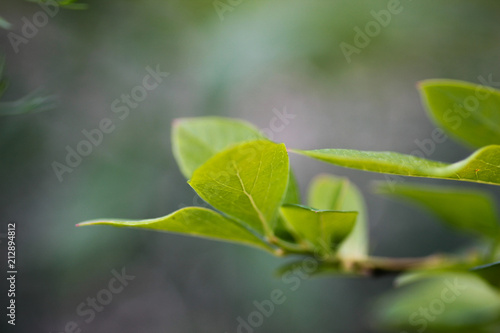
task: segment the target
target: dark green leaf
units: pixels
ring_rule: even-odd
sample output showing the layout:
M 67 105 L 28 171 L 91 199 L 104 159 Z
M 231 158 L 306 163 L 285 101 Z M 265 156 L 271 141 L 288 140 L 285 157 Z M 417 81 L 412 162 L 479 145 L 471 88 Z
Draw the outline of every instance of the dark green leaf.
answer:
M 500 262 L 496 262 L 496 263 L 480 266 L 473 269 L 472 268 L 472 272 L 478 275 L 489 283 L 497 288 L 500 288 Z
M 437 216 L 448 225 L 463 230 L 470 232 L 478 233 L 484 236 L 498 239 L 500 235 L 500 226 L 495 204 L 491 196 L 485 192 L 474 190 L 461 190 L 454 188 L 447 187 L 427 186 L 411 184 L 395 184 L 379 183 L 377 187 L 377 192 L 393 197 L 400 198 L 408 201 L 417 203 L 426 208 Z

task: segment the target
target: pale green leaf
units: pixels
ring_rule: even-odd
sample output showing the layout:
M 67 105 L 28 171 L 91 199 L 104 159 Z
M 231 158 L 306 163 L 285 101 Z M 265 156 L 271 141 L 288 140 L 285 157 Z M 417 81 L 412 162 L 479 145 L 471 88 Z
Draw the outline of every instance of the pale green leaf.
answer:
M 356 223 L 352 232 L 340 247 L 339 252 L 342 256 L 350 258 L 363 258 L 367 256 L 369 243 L 368 238 L 368 228 L 366 212 L 366 206 L 363 197 L 358 188 L 347 179 L 325 174 L 319 175 L 312 180 L 309 189 L 308 205 L 314 208 L 322 210 L 330 210 L 353 211 L 358 212 Z
M 356 151 L 358 150 L 336 149 L 322 149 L 305 151 L 303 150 L 290 150 L 296 153 L 311 157 L 326 162 L 340 166 L 374 172 L 407 176 L 457 180 L 500 185 L 500 145 L 491 145 L 478 150 L 464 160 L 451 164 L 442 163 L 413 156 L 392 152 Z
M 500 318 L 500 296 L 498 292 L 480 278 L 470 273 L 444 273 L 438 276 L 431 276 L 414 284 L 403 287 L 383 297 L 381 301 L 376 305 L 376 318 L 383 327 L 410 331 L 449 332 L 478 332 L 482 329 L 497 323 Z
M 447 132 L 456 138 L 474 147 L 479 148 L 487 145 L 500 144 L 500 91 L 493 88 L 460 81 L 446 80 L 426 80 L 419 84 L 420 90 L 424 104 L 427 108 L 428 112 L 433 120 Z
M 281 212 L 290 230 L 300 239 L 306 240 L 318 250 L 321 252 L 331 252 L 332 249 L 336 251 L 338 247 L 352 231 L 356 222 L 357 212 L 317 210 L 307 207 L 287 204 L 281 207 Z
M 103 219 L 84 222 L 76 226 L 95 225 L 108 225 L 118 227 L 127 227 L 145 229 L 175 233 L 192 236 L 239 243 L 260 248 L 272 252 L 274 251 L 267 243 L 239 224 L 209 209 L 198 207 L 186 207 L 168 215 L 160 218 L 134 221 L 126 220 Z
M 289 161 L 286 148 L 283 144 L 276 144 L 266 140 L 258 140 L 240 144 L 232 147 L 214 156 L 195 171 L 189 183 L 203 199 L 217 209 L 237 219 L 251 228 L 267 236 L 271 236 L 278 208 L 281 204 L 286 192 L 289 176 Z
M 244 121 L 218 117 L 202 117 L 198 118 L 183 118 L 177 119 L 173 122 L 172 131 L 172 135 L 173 153 L 182 173 L 187 179 L 191 178 L 194 171 L 214 155 L 234 144 L 252 140 L 264 138 L 257 128 Z
M 478 233 L 484 236 L 494 238 L 499 238 L 500 234 L 500 226 L 495 204 L 491 196 L 486 192 L 475 190 L 466 190 L 453 188 L 411 184 L 395 184 L 379 183 L 376 189 L 378 193 L 416 203 L 427 209 L 438 217 L 449 226 L 470 232 Z

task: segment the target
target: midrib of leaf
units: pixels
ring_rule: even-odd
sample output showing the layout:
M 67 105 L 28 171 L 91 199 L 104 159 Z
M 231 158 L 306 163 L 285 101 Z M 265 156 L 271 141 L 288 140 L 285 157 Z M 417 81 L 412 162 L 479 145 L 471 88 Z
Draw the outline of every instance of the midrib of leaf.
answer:
M 250 202 L 253 208 L 256 212 L 262 224 L 264 230 L 267 236 L 272 236 L 272 232 L 267 223 L 266 219 L 263 214 L 257 206 L 251 194 L 247 192 L 246 188 L 242 179 L 238 168 L 234 160 L 233 159 L 232 164 L 236 171 L 236 175 L 240 183 L 242 190 L 242 192 L 246 195 Z M 260 173 L 260 165 L 257 174 L 256 179 L 257 179 Z M 266 199 L 267 197 L 268 190 L 266 193 Z

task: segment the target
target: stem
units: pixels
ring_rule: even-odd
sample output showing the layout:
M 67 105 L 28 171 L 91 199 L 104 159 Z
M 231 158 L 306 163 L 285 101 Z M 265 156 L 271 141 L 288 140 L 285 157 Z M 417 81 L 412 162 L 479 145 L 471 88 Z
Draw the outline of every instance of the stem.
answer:
M 396 274 L 415 269 L 423 269 L 440 268 L 456 262 L 458 260 L 442 255 L 438 254 L 419 258 L 398 258 L 376 257 L 369 257 L 365 259 L 358 260 L 354 260 L 350 263 L 353 269 L 358 270 L 367 275 L 378 276 L 390 274 Z
M 272 244 L 279 246 L 283 251 L 282 255 L 287 254 L 295 253 L 296 254 L 306 254 L 304 255 L 310 254 L 310 248 L 305 246 L 302 244 L 294 244 L 287 241 L 281 239 L 275 236 L 270 236 L 272 237 L 268 237 L 268 241 Z

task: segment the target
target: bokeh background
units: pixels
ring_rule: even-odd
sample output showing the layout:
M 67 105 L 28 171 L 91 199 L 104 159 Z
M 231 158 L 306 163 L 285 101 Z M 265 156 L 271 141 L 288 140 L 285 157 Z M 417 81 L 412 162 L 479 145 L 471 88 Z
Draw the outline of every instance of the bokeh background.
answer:
M 37 89 L 57 97 L 57 108 L 39 113 L 0 117 L 1 234 L 6 232 L 8 222 L 17 222 L 18 289 L 16 295 L 18 310 L 16 327 L 7 326 L 4 313 L 6 248 L 3 239 L 1 245 L 1 332 L 64 332 L 67 322 L 75 321 L 82 332 L 237 332 L 237 316 L 246 317 L 255 309 L 253 302 L 267 299 L 274 288 L 286 290 L 286 301 L 254 332 L 377 332 L 369 313 L 374 300 L 393 286 L 391 278 L 377 279 L 319 278 L 304 280 L 295 292 L 273 275 L 276 268 L 284 262 L 258 250 L 175 235 L 104 227 L 75 228 L 75 223 L 100 217 L 147 218 L 162 216 L 184 206 L 203 204 L 184 180 L 172 156 L 170 135 L 173 118 L 214 115 L 242 118 L 268 129 L 277 109 L 295 115 L 282 130 L 273 132 L 274 139 L 296 148 L 348 148 L 368 150 L 390 150 L 409 153 L 419 148 L 414 141 L 429 138 L 434 128 L 420 102 L 416 83 L 427 78 L 452 78 L 479 83 L 479 76 L 500 81 L 500 3 L 496 1 L 401 1 L 402 10 L 348 64 L 339 45 L 343 42 L 354 44 L 354 27 L 364 28 L 373 18 L 370 12 L 386 9 L 389 1 L 286 0 L 280 1 L 244 0 L 225 11 L 221 20 L 211 0 L 180 1 L 176 0 L 87 0 L 88 10 L 61 10 L 15 53 L 8 39 L 9 30 L 1 30 L 0 48 L 6 55 L 5 75 L 11 84 L 2 101 L 13 101 Z M 365 193 L 370 219 L 371 252 L 376 255 L 415 256 L 458 249 L 472 240 L 447 230 L 423 211 L 378 197 L 370 191 L 371 181 L 386 179 L 381 175 L 343 169 L 293 155 L 291 159 L 304 195 L 309 182 L 316 173 L 327 172 L 349 177 Z M 67 145 L 73 148 L 84 138 L 82 131 L 95 129 L 103 118 L 110 118 L 117 127 L 70 173 L 65 173 L 60 183 L 52 168 L 53 161 L 64 163 Z M 157 67 L 171 74 L 123 121 L 111 109 L 112 102 L 142 82 L 146 67 Z M 79 304 L 106 288 L 114 270 L 123 270 L 136 278 L 88 323 L 75 312 Z M 41 8 L 36 4 L 17 0 L 1 0 L 0 15 L 12 24 L 11 32 L 21 34 L 23 16 L 30 20 Z M 452 162 L 467 156 L 471 151 L 450 140 L 437 145 L 431 159 Z M 443 181 L 416 180 L 412 181 L 453 185 Z M 499 195 L 493 186 L 478 186 Z

